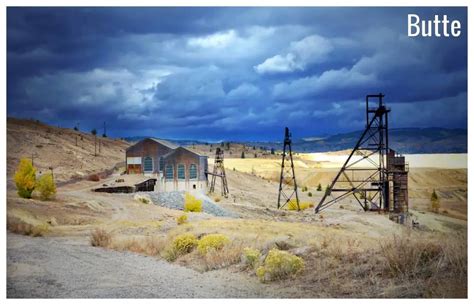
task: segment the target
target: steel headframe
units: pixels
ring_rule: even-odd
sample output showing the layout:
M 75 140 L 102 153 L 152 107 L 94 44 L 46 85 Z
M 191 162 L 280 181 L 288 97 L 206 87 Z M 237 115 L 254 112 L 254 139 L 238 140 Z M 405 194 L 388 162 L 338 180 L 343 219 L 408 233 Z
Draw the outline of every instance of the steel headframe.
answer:
M 388 184 L 388 172 L 385 157 L 388 153 L 389 148 L 388 133 L 388 114 L 391 110 L 385 106 L 383 102 L 384 95 L 380 93 L 376 95 L 366 95 L 366 127 L 349 156 L 325 193 L 323 197 L 315 209 L 315 214 L 348 196 L 353 195 L 358 203 L 365 211 L 370 210 L 388 210 L 389 203 Z M 378 103 L 377 107 L 370 107 L 369 102 L 372 99 L 378 99 Z M 335 192 L 337 196 L 333 196 Z
M 216 178 L 220 176 L 221 182 L 221 192 L 222 196 L 227 197 L 229 193 L 229 191 L 225 172 L 224 163 L 224 151 L 219 148 L 216 148 L 214 166 L 212 174 L 208 172 L 207 174 L 212 176 L 211 180 L 211 184 L 209 190 L 210 193 L 213 193 L 215 190 Z
M 282 208 L 295 196 L 298 211 L 300 210 L 299 197 L 298 198 L 297 185 L 295 175 L 293 159 L 291 145 L 291 135 L 289 131 L 288 127 L 285 127 L 285 133 L 283 149 L 280 178 L 278 200 L 277 205 L 278 209 Z M 280 202 L 283 200 L 283 203 Z

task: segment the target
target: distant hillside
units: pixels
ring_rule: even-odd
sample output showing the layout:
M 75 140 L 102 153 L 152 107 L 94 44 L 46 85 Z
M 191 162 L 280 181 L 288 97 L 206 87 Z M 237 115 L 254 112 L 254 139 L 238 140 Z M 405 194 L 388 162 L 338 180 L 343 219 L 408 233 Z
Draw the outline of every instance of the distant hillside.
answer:
M 463 129 L 423 128 L 404 128 L 400 129 L 391 129 L 389 133 L 389 144 L 391 148 L 401 153 L 467 153 L 467 130 Z M 294 139 L 292 147 L 294 151 L 301 152 L 320 152 L 344 150 L 353 148 L 363 131 L 350 132 L 352 133 L 339 134 L 325 137 L 326 138 L 316 137 L 301 139 Z M 266 146 L 268 149 L 273 148 L 280 150 L 283 147 L 281 143 L 270 142 L 264 143 L 260 142 L 253 145 Z
M 92 134 L 65 128 L 50 126 L 37 121 L 7 118 L 7 174 L 11 179 L 21 158 L 32 158 L 39 174 L 46 172 L 52 167 L 56 181 L 63 182 L 73 179 L 79 179 L 87 176 L 92 173 L 98 173 L 112 169 L 117 163 L 125 161 L 125 150 L 130 144 L 122 140 L 109 138 L 97 137 L 97 155 L 94 155 L 95 145 L 95 140 Z

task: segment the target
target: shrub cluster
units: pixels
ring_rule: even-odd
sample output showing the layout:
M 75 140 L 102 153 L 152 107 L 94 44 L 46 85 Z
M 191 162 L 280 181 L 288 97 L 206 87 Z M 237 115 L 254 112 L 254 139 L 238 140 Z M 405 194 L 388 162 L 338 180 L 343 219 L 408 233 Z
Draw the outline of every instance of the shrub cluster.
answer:
M 179 225 L 187 223 L 188 218 L 187 215 L 188 214 L 182 214 L 182 215 L 176 218 L 176 221 L 178 225 Z
M 197 240 L 196 236 L 190 233 L 185 233 L 175 237 L 172 242 L 170 246 L 167 247 L 164 252 L 164 258 L 169 261 L 174 261 L 180 256 L 191 252 L 195 248 L 197 244 Z
M 222 249 L 225 245 L 229 243 L 230 241 L 228 237 L 222 234 L 210 234 L 201 238 L 198 243 L 197 248 L 201 255 L 206 255 L 207 252 L 212 249 L 217 250 L 218 250 Z
M 201 212 L 202 210 L 202 200 L 199 200 L 192 195 L 188 193 L 187 192 L 185 196 L 184 207 L 184 211 L 189 212 Z
M 294 276 L 300 273 L 304 270 L 304 263 L 303 259 L 287 252 L 281 250 L 273 249 L 269 251 L 269 252 L 262 266 L 258 267 L 256 271 L 257 276 L 262 282 L 275 280 L 278 279 L 283 279 Z
M 31 160 L 25 158 L 20 160 L 20 163 L 14 177 L 18 195 L 23 198 L 31 198 L 34 190 L 37 190 L 40 194 L 40 198 L 43 200 L 47 200 L 56 193 L 56 186 L 54 182 L 53 175 L 49 173 L 43 175 L 36 181 L 36 169 L 32 164 Z

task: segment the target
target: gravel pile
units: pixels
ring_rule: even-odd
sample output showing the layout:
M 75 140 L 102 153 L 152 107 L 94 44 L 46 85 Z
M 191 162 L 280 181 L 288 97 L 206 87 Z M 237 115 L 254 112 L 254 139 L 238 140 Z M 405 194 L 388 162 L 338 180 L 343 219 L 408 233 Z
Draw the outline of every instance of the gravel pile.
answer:
M 185 191 L 173 191 L 171 192 L 153 192 L 147 193 L 154 204 L 160 205 L 160 206 L 173 209 L 182 210 L 184 209 L 184 205 Z M 199 194 L 194 196 L 199 199 L 203 201 L 202 205 L 203 209 L 203 212 L 217 216 L 224 217 L 238 217 L 235 213 L 228 211 L 212 202 L 207 195 Z

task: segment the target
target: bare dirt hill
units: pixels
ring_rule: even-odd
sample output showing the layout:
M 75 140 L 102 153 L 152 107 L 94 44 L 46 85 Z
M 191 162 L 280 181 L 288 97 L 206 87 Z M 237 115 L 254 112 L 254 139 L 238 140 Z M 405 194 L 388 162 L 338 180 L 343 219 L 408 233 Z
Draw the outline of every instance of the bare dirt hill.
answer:
M 50 126 L 37 121 L 7 118 L 7 176 L 11 180 L 21 158 L 33 158 L 35 166 L 39 172 L 49 171 L 49 167 L 53 167 L 56 182 L 65 182 L 70 180 L 86 177 L 92 173 L 100 173 L 112 169 L 119 163 L 124 161 L 125 155 L 125 149 L 129 146 L 128 142 L 117 139 L 97 137 L 97 157 L 94 153 L 95 137 L 91 134 L 70 129 Z

